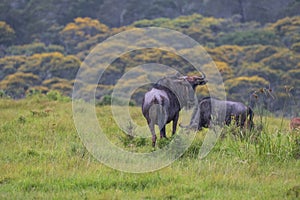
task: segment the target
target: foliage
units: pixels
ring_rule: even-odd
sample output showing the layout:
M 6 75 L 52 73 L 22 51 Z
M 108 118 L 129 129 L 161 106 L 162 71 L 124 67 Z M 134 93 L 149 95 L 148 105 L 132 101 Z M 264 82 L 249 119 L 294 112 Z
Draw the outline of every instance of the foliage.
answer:
M 242 66 L 238 73 L 238 76 L 250 76 L 248 77 L 254 76 L 258 76 L 265 79 L 267 81 L 273 85 L 277 84 L 275 83 L 281 80 L 282 73 L 280 73 L 276 70 L 272 69 L 268 66 L 266 66 L 261 63 L 247 63 Z
M 49 78 L 56 77 L 68 79 L 74 79 L 78 70 L 80 65 L 80 61 L 74 56 L 65 56 L 62 54 L 58 52 L 52 52 L 54 53 L 49 53 L 35 54 L 27 58 L 25 63 L 18 69 L 20 71 L 33 73 L 39 76 L 42 80 L 49 79 Z
M 107 33 L 109 29 L 107 26 L 101 23 L 97 20 L 86 17 L 87 18 L 80 18 L 80 17 L 74 19 L 74 23 L 70 23 L 66 25 L 62 31 L 61 30 L 60 35 L 63 41 L 65 46 L 68 53 L 75 53 L 75 49 L 78 43 L 82 42 L 96 35 L 102 35 L 102 40 L 105 38 Z
M 49 53 L 34 54 L 28 57 L 22 56 L 10 56 L 0 59 L 0 78 L 4 79 L 0 83 L 3 90 L 14 98 L 18 98 L 23 97 L 28 89 L 37 89 L 37 86 L 46 86 L 50 90 L 56 89 L 60 91 L 66 95 L 71 95 L 71 93 L 73 86 L 72 80 L 74 79 L 76 75 L 80 65 L 80 61 L 74 56 L 65 56 L 58 52 L 53 52 Z M 56 78 L 60 78 L 60 82 L 52 83 L 49 81 Z M 39 88 L 43 91 L 45 91 L 45 88 Z M 40 47 L 44 47 L 42 44 Z M 30 81 L 30 76 L 32 78 Z
M 40 78 L 37 76 L 31 73 L 29 73 L 17 72 L 17 73 L 10 75 L 7 76 L 0 84 L 0 88 L 2 88 L 8 96 L 10 96 L 13 98 L 20 98 L 25 97 L 25 94 L 28 89 L 32 86 L 40 84 Z
M 253 31 L 249 31 L 237 32 L 226 34 L 220 35 L 217 41 L 217 45 L 222 45 L 226 44 L 243 46 L 250 45 L 260 44 L 263 45 L 273 45 L 275 46 L 280 45 L 279 38 L 274 32 L 265 30 L 255 30 Z
M 295 43 L 300 41 L 300 33 L 299 35 L 300 29 L 299 27 L 300 23 L 300 17 L 298 16 L 294 16 L 296 17 L 288 17 L 281 19 L 274 23 L 270 25 L 270 28 L 274 30 L 276 34 L 280 36 L 283 43 L 288 47 L 290 47 Z
M 294 98 L 298 98 L 300 92 L 297 86 L 299 82 L 297 77 L 300 60 L 298 51 L 299 25 L 299 17 L 288 17 L 266 25 L 255 22 L 242 22 L 238 16 L 225 19 L 204 16 L 197 14 L 187 16 L 182 16 L 174 18 L 160 18 L 137 21 L 129 26 L 110 28 L 93 17 L 77 17 L 62 25 L 54 24 L 49 27 L 50 32 L 31 43 L 23 45 L 16 45 L 5 47 L 2 53 L 4 57 L 0 58 L 0 82 L 4 81 L 5 78 L 18 72 L 31 73 L 38 76 L 40 80 L 39 85 L 30 85 L 28 89 L 35 89 L 39 88 L 43 91 L 58 90 L 65 95 L 71 95 L 73 82 L 81 63 L 93 48 L 108 37 L 125 30 L 129 30 L 135 27 L 142 27 L 155 26 L 173 29 L 188 35 L 204 46 L 208 53 L 212 58 L 224 81 L 228 96 L 236 100 L 247 101 L 250 92 L 260 87 L 270 87 L 279 94 L 273 106 L 275 111 L 280 112 L 280 106 L 287 96 L 283 91 L 285 85 L 294 86 Z M 96 97 L 99 100 L 106 95 L 110 95 L 114 86 L 123 75 L 134 67 L 149 63 L 158 63 L 175 68 L 183 74 L 195 74 L 193 66 L 180 56 L 168 51 L 157 49 L 138 49 L 133 51 L 125 53 L 114 61 L 104 72 L 97 88 Z M 131 97 L 139 105 L 147 88 L 139 88 Z M 197 49 L 182 49 L 179 53 L 200 56 Z M 151 43 L 158 44 L 158 41 L 141 39 L 138 45 Z M 123 43 L 112 44 L 112 49 L 119 49 L 126 48 Z M 149 80 L 142 73 L 137 71 L 142 76 L 135 76 L 135 81 Z M 203 88 L 196 90 L 199 95 L 208 95 L 208 89 Z M 163 2 L 157 2 L 157 4 L 169 4 L 175 7 L 180 7 L 181 3 Z M 95 89 L 93 85 L 83 89 L 82 95 Z M 43 42 L 44 38 L 50 36 L 58 40 L 52 44 L 51 40 Z M 92 78 L 95 74 L 95 69 L 86 71 Z M 132 81 L 122 83 L 125 87 L 129 87 Z M 160 35 L 160 38 L 168 40 L 168 35 Z M 209 64 L 204 61 L 200 65 L 205 68 Z M 69 9 L 76 4 L 81 5 L 78 1 L 74 1 Z M 89 1 L 86 5 L 94 5 L 95 1 Z M 109 51 L 106 56 L 113 56 L 113 51 Z M 16 92 L 21 89 L 15 88 Z M 210 83 L 214 84 L 211 78 Z
M 283 49 L 270 45 L 252 45 L 245 48 L 244 47 L 244 51 L 246 51 L 246 57 L 245 55 L 246 62 L 250 62 L 249 63 L 253 62 L 257 63 L 261 61 L 263 59 L 273 55 L 273 54 L 278 52 L 279 51 Z
M 111 27 L 118 27 L 131 24 L 136 21 L 145 19 L 168 18 L 175 18 L 182 15 L 191 15 L 195 13 L 208 17 L 208 16 L 218 18 L 223 17 L 235 22 L 246 22 L 257 21 L 262 23 L 273 22 L 285 16 L 293 16 L 298 15 L 300 3 L 294 0 L 272 0 L 268 2 L 256 0 L 249 3 L 242 1 L 230 0 L 225 2 L 220 0 L 215 2 L 183 0 L 150 0 L 142 3 L 135 0 L 128 0 L 122 3 L 115 0 L 89 0 L 85 1 L 79 0 L 66 0 L 62 1 L 52 0 L 32 0 L 28 1 L 10 0 L 2 0 L 0 4 L 0 20 L 5 22 L 14 28 L 17 36 L 13 44 L 24 44 L 33 42 L 33 40 L 39 40 L 46 44 L 61 44 L 57 33 L 53 34 L 54 29 L 59 30 L 63 26 L 73 21 L 73 19 L 80 17 L 87 17 L 99 20 Z
M 67 102 L 71 100 L 70 98 L 65 95 L 62 95 L 59 91 L 55 90 L 51 90 L 53 91 L 49 91 L 46 95 L 49 100 L 56 101 Z
M 224 46 L 217 47 L 213 49 L 208 49 L 208 51 L 209 55 L 214 59 L 212 60 L 220 61 L 224 62 L 231 66 L 238 66 L 240 63 L 241 58 L 245 57 L 244 56 L 243 47 L 238 46 L 234 45 L 222 45 Z
M 10 46 L 11 47 L 7 48 L 6 53 L 9 55 L 23 55 L 30 56 L 34 54 L 39 54 L 49 52 L 59 52 L 63 54 L 64 53 L 64 49 L 62 46 L 56 45 L 51 45 L 47 46 L 43 43 L 33 43 L 31 44 L 24 45 Z
M 291 47 L 291 49 L 297 53 L 300 53 L 300 42 L 296 43 L 294 43 Z
M 218 19 L 210 17 L 206 18 L 201 15 L 197 14 L 192 14 L 194 15 L 186 16 L 181 16 L 174 19 L 158 18 L 159 19 L 149 20 L 144 20 L 138 21 L 132 24 L 136 27 L 147 27 L 151 26 L 162 27 L 172 29 L 179 31 L 188 35 L 202 44 L 206 45 L 210 44 L 209 43 L 214 41 L 215 27 L 221 25 L 219 24 L 225 20 L 221 19 Z
M 104 95 L 96 105 L 100 106 L 111 105 L 112 105 L 112 99 L 111 95 Z M 119 99 L 114 99 L 114 105 L 124 105 L 122 106 L 126 105 L 126 101 L 122 99 L 118 98 Z M 130 101 L 129 102 L 129 106 L 135 106 L 135 104 L 132 100 Z
M 0 44 L 7 45 L 8 45 L 12 44 L 14 39 L 15 39 L 15 32 L 6 22 L 0 21 Z
M 7 98 L 8 96 L 6 94 L 4 90 L 0 90 L 0 98 Z
M 227 88 L 226 88 L 229 94 L 230 93 L 231 94 L 230 98 L 234 99 L 238 99 L 243 102 L 248 102 L 250 94 L 251 94 L 255 91 L 261 88 L 267 87 L 269 84 L 270 83 L 263 78 L 258 76 L 245 77 L 241 76 L 239 77 L 230 79 L 224 82 Z M 243 93 L 244 95 L 242 96 L 239 94 Z
M 16 73 L 19 67 L 25 63 L 26 61 L 26 57 L 22 56 L 7 56 L 9 57 L 0 58 L 0 80 L 4 80 L 2 79 L 6 77 L 5 76 Z
M 215 63 L 217 68 L 219 71 L 223 79 L 224 80 L 225 80 L 229 79 L 233 77 L 233 72 L 231 68 L 230 68 L 226 62 L 224 62 L 216 61 Z

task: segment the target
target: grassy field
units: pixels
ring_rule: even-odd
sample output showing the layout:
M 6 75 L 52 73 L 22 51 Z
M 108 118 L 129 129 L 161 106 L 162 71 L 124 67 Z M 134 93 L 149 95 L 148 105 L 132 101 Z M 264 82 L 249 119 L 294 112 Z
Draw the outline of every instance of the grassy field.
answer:
M 54 101 L 47 98 L 35 96 L 24 100 L 14 101 L 6 99 L 0 99 L 0 193 L 0 199 L 273 199 L 300 199 L 300 138 L 298 132 L 288 132 L 288 120 L 269 117 L 264 117 L 264 127 L 242 137 L 235 136 L 229 132 L 240 132 L 229 126 L 226 136 L 218 141 L 211 153 L 203 160 L 198 159 L 198 153 L 206 131 L 198 132 L 196 137 L 190 148 L 177 160 L 169 166 L 151 173 L 133 174 L 118 171 L 110 168 L 100 163 L 89 154 L 83 145 L 76 132 L 72 116 L 72 103 L 64 100 Z M 100 123 L 109 137 L 115 144 L 134 151 L 151 151 L 151 139 L 142 140 L 128 137 L 119 130 L 113 122 L 109 107 L 96 107 Z M 131 107 L 131 116 L 140 123 L 145 123 L 139 107 Z M 256 121 L 261 120 L 256 116 Z M 160 145 L 163 140 L 159 140 Z

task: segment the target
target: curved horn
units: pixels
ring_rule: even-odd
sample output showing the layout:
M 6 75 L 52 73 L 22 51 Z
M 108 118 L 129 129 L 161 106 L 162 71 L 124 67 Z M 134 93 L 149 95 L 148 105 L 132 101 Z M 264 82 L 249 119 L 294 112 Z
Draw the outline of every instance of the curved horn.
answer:
M 204 74 L 201 70 L 202 77 L 200 78 L 205 79 L 206 77 L 205 72 Z

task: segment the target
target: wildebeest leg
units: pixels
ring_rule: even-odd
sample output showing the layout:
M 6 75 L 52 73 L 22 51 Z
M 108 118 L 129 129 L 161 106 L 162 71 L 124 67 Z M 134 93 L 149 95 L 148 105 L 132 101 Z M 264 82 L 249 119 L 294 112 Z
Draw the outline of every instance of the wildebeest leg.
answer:
M 152 133 L 152 146 L 155 147 L 156 141 L 156 135 L 155 134 L 153 135 Z
M 247 117 L 246 113 L 242 113 L 244 114 L 241 114 L 240 124 L 241 128 L 244 128 L 246 119 Z
M 177 113 L 174 118 L 173 121 L 172 134 L 173 136 L 176 132 L 177 126 L 179 115 L 179 113 Z
M 160 138 L 164 138 L 162 137 L 166 138 L 166 134 L 165 125 L 160 129 Z
M 240 122 L 239 119 L 240 121 L 240 116 L 238 115 L 235 116 L 236 125 L 237 127 L 240 126 Z
M 231 123 L 231 115 L 226 115 L 225 119 L 225 123 L 228 127 Z

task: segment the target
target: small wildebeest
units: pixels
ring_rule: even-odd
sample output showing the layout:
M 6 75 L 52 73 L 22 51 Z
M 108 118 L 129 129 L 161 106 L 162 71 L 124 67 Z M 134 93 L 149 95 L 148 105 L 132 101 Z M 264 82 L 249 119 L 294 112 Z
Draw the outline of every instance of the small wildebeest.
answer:
M 290 124 L 290 129 L 292 130 L 296 129 L 300 129 L 300 117 L 295 117 L 291 119 Z
M 247 124 L 248 128 L 252 129 L 254 124 L 253 119 L 254 114 L 252 108 L 245 106 L 242 102 L 228 101 L 220 100 L 213 98 L 209 97 L 205 97 L 199 101 L 198 105 L 193 112 L 191 120 L 189 126 L 181 126 L 187 128 L 191 128 L 200 130 L 204 127 L 205 129 L 211 126 L 212 120 L 214 124 L 219 124 L 219 125 L 223 124 L 230 125 L 233 117 L 237 126 L 244 127 L 248 116 L 249 116 L 248 122 Z
M 169 122 L 173 121 L 172 134 L 175 134 L 180 111 L 183 107 L 187 107 L 191 106 L 194 102 L 194 91 L 197 86 L 206 84 L 205 75 L 201 76 L 181 76 L 177 75 L 168 77 L 161 79 L 154 85 L 152 89 L 145 94 L 142 105 L 142 112 L 147 121 L 150 130 L 152 135 L 152 146 L 155 147 L 156 139 L 155 129 L 154 126 L 158 125 L 160 132 L 160 137 L 166 137 L 166 132 L 165 127 Z

